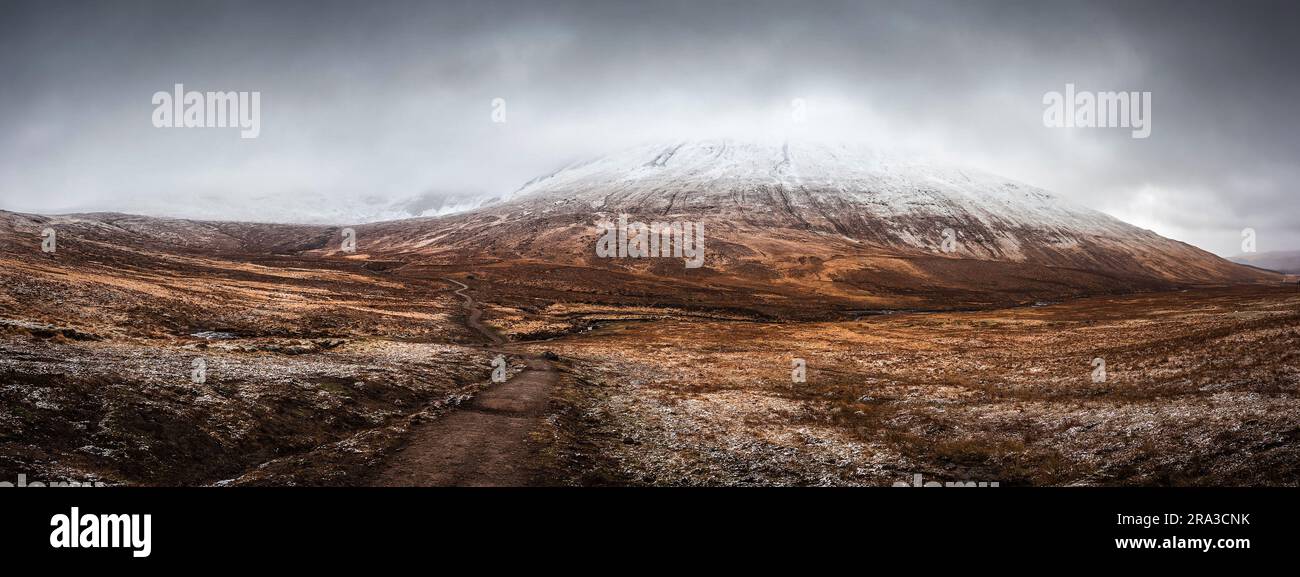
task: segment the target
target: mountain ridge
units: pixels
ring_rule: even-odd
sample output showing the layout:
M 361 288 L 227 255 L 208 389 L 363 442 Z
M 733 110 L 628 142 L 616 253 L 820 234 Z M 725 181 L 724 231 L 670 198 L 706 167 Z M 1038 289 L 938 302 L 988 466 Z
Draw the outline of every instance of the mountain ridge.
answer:
M 35 217 L 68 229 L 61 238 L 168 244 L 187 250 L 303 255 L 314 258 L 385 261 L 396 267 L 475 275 L 523 298 L 554 302 L 566 300 L 745 308 L 772 314 L 815 314 L 846 310 L 972 308 L 1028 304 L 1087 295 L 1168 290 L 1186 286 L 1278 282 L 1282 276 L 1235 264 L 1187 244 L 1171 240 L 1031 186 L 980 171 L 848 145 L 783 142 L 690 141 L 634 148 L 574 164 L 530 181 L 503 201 L 457 214 L 342 226 L 211 222 L 101 214 L 29 217 L 23 228 L 39 234 Z M 675 258 L 631 259 L 598 257 L 595 249 L 602 223 L 622 216 L 646 223 L 675 220 L 700 223 L 706 232 L 704 265 L 689 271 Z M 344 252 L 341 234 L 346 227 L 356 231 L 356 252 Z

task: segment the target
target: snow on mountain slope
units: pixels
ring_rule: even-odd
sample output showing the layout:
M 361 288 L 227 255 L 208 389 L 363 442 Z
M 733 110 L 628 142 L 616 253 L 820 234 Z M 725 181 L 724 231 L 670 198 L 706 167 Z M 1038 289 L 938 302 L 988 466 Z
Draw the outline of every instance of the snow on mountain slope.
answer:
M 337 235 L 339 227 L 308 225 L 205 221 L 111 213 L 85 213 L 66 215 L 31 215 L 0 210 L 0 234 L 14 236 L 13 246 L 0 246 L 0 252 L 12 251 L 22 253 L 39 244 L 42 231 L 47 228 L 55 229 L 61 246 L 70 250 L 74 245 L 64 241 L 92 241 L 101 245 L 136 249 L 141 248 L 211 254 L 230 253 L 265 254 L 287 254 L 320 247 Z
M 345 225 L 420 217 L 442 216 L 479 208 L 492 201 L 486 195 L 476 192 L 439 190 L 411 196 L 395 198 L 366 194 L 343 194 L 312 191 L 293 191 L 280 194 L 245 195 L 189 194 L 183 206 L 178 206 L 174 198 L 146 196 L 121 199 L 111 208 L 115 212 L 202 221 L 226 221 L 316 225 Z
M 688 212 L 694 206 L 762 204 L 773 194 L 794 220 L 806 224 L 844 225 L 860 217 L 900 223 L 920 219 L 946 219 L 956 223 L 969 221 L 984 228 L 1029 229 L 1060 233 L 1057 242 L 1069 244 L 1072 233 L 1126 235 L 1132 227 L 1101 213 L 1070 203 L 1042 190 L 974 170 L 955 168 L 845 145 L 783 143 L 768 145 L 720 141 L 689 143 L 635 149 L 576 166 L 532 182 L 516 193 L 515 199 L 535 195 L 549 197 L 576 196 L 604 208 L 631 209 L 640 207 L 663 212 Z M 921 249 L 930 245 L 920 240 L 930 233 L 905 225 L 898 227 L 896 240 Z
M 901 250 L 938 251 L 943 240 L 943 230 L 951 227 L 958 239 L 956 256 L 1017 262 L 1036 261 L 1063 266 L 1101 266 L 1099 252 L 1115 252 L 1114 259 L 1125 260 L 1123 252 L 1144 263 L 1131 263 L 1130 272 L 1172 278 L 1232 277 L 1239 271 L 1221 259 L 1028 185 L 977 171 L 845 144 L 707 141 L 640 147 L 570 167 L 528 183 L 511 197 L 515 205 L 546 213 L 561 205 L 580 211 L 658 215 L 719 221 L 742 228 L 788 228 L 837 234 L 853 240 Z
M 29 251 L 45 225 L 57 228 L 70 253 L 94 248 L 80 239 L 130 250 L 143 244 L 160 251 L 287 254 L 387 261 L 384 266 L 438 267 L 432 275 L 462 270 L 530 299 L 555 299 L 559 293 L 580 294 L 586 300 L 745 307 L 766 312 L 816 315 L 834 311 L 892 308 L 978 307 L 1028 303 L 1092 294 L 1156 290 L 1204 284 L 1281 282 L 1282 276 L 1234 263 L 1055 196 L 1043 190 L 983 172 L 851 146 L 826 144 L 705 141 L 636 148 L 568 167 L 528 183 L 507 200 L 458 214 L 355 225 L 357 253 L 342 253 L 341 226 L 232 223 L 155 218 L 106 213 L 49 217 L 3 213 L 0 232 L 13 232 Z M 680 259 L 601 258 L 595 250 L 601 224 L 622 215 L 633 221 L 702 223 L 706 236 L 703 268 L 686 269 Z
M 706 141 L 641 147 L 570 166 L 527 183 L 504 203 L 458 215 L 366 225 L 357 230 L 376 255 L 441 264 L 540 263 L 536 278 L 513 271 L 510 283 L 548 283 L 545 277 L 565 266 L 629 274 L 650 284 L 672 280 L 699 285 L 701 299 L 724 285 L 731 294 L 763 294 L 778 299 L 865 301 L 924 306 L 961 301 L 975 306 L 1109 292 L 1165 289 L 1180 285 L 1277 281 L 1274 275 L 1233 264 L 1203 250 L 1169 239 L 1027 185 L 982 172 L 848 145 Z M 704 268 L 688 273 L 671 259 L 611 259 L 596 257 L 597 223 L 616 220 L 620 214 L 644 223 L 678 221 L 704 223 L 707 237 Z M 587 278 L 549 283 L 585 291 L 623 291 L 593 273 Z M 955 235 L 955 250 L 943 251 L 946 230 Z

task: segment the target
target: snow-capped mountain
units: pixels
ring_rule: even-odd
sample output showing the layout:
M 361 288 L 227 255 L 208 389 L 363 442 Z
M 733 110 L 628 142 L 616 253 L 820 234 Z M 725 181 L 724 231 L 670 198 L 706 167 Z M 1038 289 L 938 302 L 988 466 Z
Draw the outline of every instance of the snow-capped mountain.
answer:
M 458 261 L 477 258 L 522 258 L 623 270 L 635 270 L 640 263 L 597 258 L 593 251 L 597 223 L 625 214 L 638 221 L 692 221 L 705 223 L 709 254 L 705 268 L 716 274 L 762 282 L 772 287 L 793 283 L 826 283 L 825 292 L 845 295 L 924 290 L 929 286 L 968 291 L 1006 290 L 1049 297 L 1059 294 L 1153 289 L 1172 285 L 1266 280 L 1266 276 L 1186 244 L 1168 239 L 1037 188 L 985 172 L 851 145 L 792 142 L 699 141 L 640 147 L 569 166 L 527 183 L 503 204 L 419 225 L 420 220 L 372 225 L 366 232 L 383 252 L 417 252 Z M 660 266 L 656 274 L 679 274 Z
M 1210 253 L 1139 228 L 1031 186 L 974 170 L 846 145 L 707 141 L 641 147 L 573 165 L 529 182 L 504 201 L 456 214 L 354 225 L 356 252 L 343 252 L 342 226 L 230 223 L 144 217 L 106 213 L 47 217 L 7 213 L 0 226 L 33 242 L 47 225 L 57 229 L 61 239 L 86 240 L 125 246 L 149 245 L 157 250 L 380 260 L 375 270 L 410 267 L 434 276 L 460 272 L 493 283 L 493 291 L 512 291 L 529 300 L 548 301 L 559 291 L 595 302 L 684 306 L 736 307 L 778 315 L 810 315 L 881 309 L 979 307 L 1031 303 L 1091 294 L 1159 290 L 1205 284 L 1281 282 L 1282 275 L 1229 262 Z M 602 224 L 622 217 L 643 223 L 674 222 L 703 227 L 704 254 L 700 268 L 685 267 L 682 258 L 611 258 L 597 253 Z
M 1154 236 L 1102 213 L 1077 205 L 1043 190 L 994 175 L 851 145 L 788 142 L 767 144 L 708 141 L 644 147 L 575 165 L 529 183 L 514 194 L 514 199 L 585 203 L 597 211 L 692 215 L 731 213 L 752 225 L 783 226 L 841 234 L 852 239 L 925 250 L 939 248 L 942 228 L 951 228 L 966 241 L 960 252 L 976 257 L 1025 260 L 1024 242 L 1036 240 L 1053 247 L 1075 247 L 1089 237 L 1125 238 L 1140 243 Z

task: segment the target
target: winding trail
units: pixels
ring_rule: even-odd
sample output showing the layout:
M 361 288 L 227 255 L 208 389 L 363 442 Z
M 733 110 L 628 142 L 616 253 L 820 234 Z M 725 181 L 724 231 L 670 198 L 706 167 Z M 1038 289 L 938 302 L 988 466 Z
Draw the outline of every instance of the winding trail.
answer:
M 451 412 L 412 430 L 407 445 L 391 458 L 372 484 L 379 486 L 523 486 L 537 483 L 541 473 L 536 446 L 528 441 L 530 433 L 538 428 L 546 411 L 550 390 L 557 378 L 556 370 L 541 356 L 524 357 L 526 368 L 505 382 L 494 386 L 476 396 L 472 401 Z M 464 299 L 465 325 L 490 343 L 481 347 L 485 350 L 507 355 L 509 347 L 501 336 L 481 322 L 482 311 L 467 291 L 469 286 L 448 277 L 446 280 L 461 287 L 454 292 Z M 485 377 L 492 368 L 484 367 Z
M 442 279 L 455 284 L 460 287 L 453 292 L 464 299 L 463 307 L 467 311 L 466 324 L 469 328 L 485 337 L 492 345 L 497 346 L 503 345 L 506 341 L 497 332 L 481 322 L 482 312 L 472 297 L 465 292 L 470 288 L 457 280 L 449 278 Z

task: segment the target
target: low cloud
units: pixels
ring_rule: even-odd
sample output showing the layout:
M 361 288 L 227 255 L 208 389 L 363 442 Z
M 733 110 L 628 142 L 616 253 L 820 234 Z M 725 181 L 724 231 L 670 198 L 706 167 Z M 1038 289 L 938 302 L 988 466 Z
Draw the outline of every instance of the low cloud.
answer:
M 1293 4 L 1261 2 L 1218 6 L 1170 2 L 1029 5 L 1009 2 L 675 2 L 521 2 L 424 3 L 420 2 L 185 3 L 131 2 L 92 4 L 73 11 L 38 2 L 8 2 L 0 13 L 0 120 L 0 203 L 5 209 L 41 212 L 121 210 L 211 218 L 352 222 L 385 216 L 455 210 L 510 193 L 528 180 L 577 159 L 648 141 L 727 136 L 871 140 L 885 146 L 921 149 L 1043 187 L 1151 229 L 1223 254 L 1236 254 L 1241 228 L 1256 228 L 1261 248 L 1300 248 L 1296 172 L 1300 79 L 1291 70 L 1299 21 Z M 150 95 L 180 82 L 196 90 L 254 90 L 262 93 L 261 130 L 258 139 L 242 139 L 232 130 L 155 129 L 150 125 Z M 1052 129 L 1042 126 L 1043 95 L 1071 83 L 1085 90 L 1141 90 L 1154 97 L 1151 136 L 1136 140 L 1122 129 Z M 787 112 L 796 97 L 807 105 L 807 122 L 792 127 Z M 491 121 L 495 97 L 506 101 L 506 123 Z

